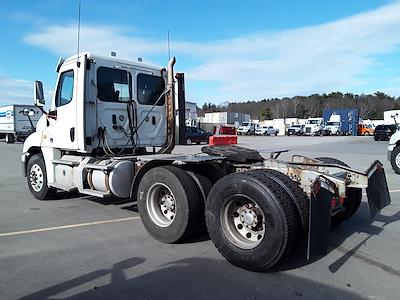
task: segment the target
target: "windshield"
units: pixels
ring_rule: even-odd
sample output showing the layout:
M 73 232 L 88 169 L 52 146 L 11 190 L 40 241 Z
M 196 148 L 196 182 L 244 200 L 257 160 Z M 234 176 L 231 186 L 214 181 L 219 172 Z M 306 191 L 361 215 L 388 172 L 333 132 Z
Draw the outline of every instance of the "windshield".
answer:
M 327 125 L 334 126 L 338 126 L 341 124 L 339 122 L 335 122 L 329 121 L 328 120 Z
M 318 120 L 309 120 L 308 119 L 307 124 L 319 124 L 320 121 Z
M 249 122 L 244 122 L 240 125 L 242 126 L 246 126 L 245 127 L 249 126 Z
M 295 128 L 300 128 L 302 126 L 300 125 L 293 125 L 290 127 Z

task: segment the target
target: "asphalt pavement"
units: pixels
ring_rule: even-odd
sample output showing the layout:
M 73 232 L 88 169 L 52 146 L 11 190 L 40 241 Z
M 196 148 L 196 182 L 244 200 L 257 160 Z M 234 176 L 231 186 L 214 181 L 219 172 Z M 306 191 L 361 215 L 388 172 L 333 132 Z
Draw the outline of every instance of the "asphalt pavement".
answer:
M 367 202 L 364 195 L 363 203 L 355 216 L 331 232 L 328 255 L 306 262 L 302 245 L 298 245 L 295 252 L 273 270 L 266 273 L 253 273 L 235 267 L 222 258 L 207 236 L 198 237 L 184 243 L 171 245 L 158 242 L 148 235 L 141 223 L 134 202 L 104 200 L 72 193 L 59 193 L 57 200 L 40 201 L 31 196 L 21 171 L 20 158 L 23 144 L 6 144 L 0 141 L 0 299 L 270 299 L 397 299 L 400 292 L 400 175 L 395 174 L 386 160 L 387 142 L 376 142 L 370 137 L 239 137 L 239 145 L 259 150 L 267 156 L 266 150 L 291 149 L 290 153 L 284 153 L 281 158 L 288 159 L 293 154 L 300 154 L 312 157 L 331 156 L 342 160 L 357 169 L 366 170 L 374 160 L 380 160 L 384 165 L 393 203 L 381 211 L 374 221 L 370 221 Z M 201 146 L 177 146 L 174 153 L 199 153 Z

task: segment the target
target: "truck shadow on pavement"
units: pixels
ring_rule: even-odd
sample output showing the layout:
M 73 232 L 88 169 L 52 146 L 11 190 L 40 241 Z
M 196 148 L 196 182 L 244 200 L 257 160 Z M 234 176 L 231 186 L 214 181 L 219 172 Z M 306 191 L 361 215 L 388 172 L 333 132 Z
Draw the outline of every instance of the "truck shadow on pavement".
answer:
M 400 211 L 391 216 L 387 216 L 380 213 L 376 214 L 375 221 L 385 223 L 380 227 L 372 224 L 373 222 L 370 218 L 368 205 L 366 202 L 362 202 L 356 214 L 351 218 L 342 224 L 331 230 L 330 242 L 328 246 L 328 253 L 334 250 L 338 250 L 344 254 L 329 266 L 329 270 L 333 273 L 337 272 L 351 257 L 356 257 L 380 268 L 386 271 L 400 276 L 400 271 L 394 269 L 389 266 L 380 264 L 379 262 L 372 261 L 367 257 L 361 255 L 357 252 L 368 240 L 382 232 L 387 225 L 400 220 Z M 307 244 L 306 237 L 302 236 L 299 240 L 292 252 L 277 265 L 269 271 L 274 272 L 285 271 L 305 266 L 318 260 L 324 256 L 314 257 L 309 260 L 306 259 L 307 253 Z M 127 199 L 109 198 L 105 199 L 89 196 L 84 196 L 84 199 L 104 205 L 121 205 L 120 208 L 126 210 L 138 213 L 137 203 L 131 199 Z M 366 233 L 367 235 L 364 239 L 351 249 L 342 246 L 343 242 L 355 233 Z M 190 243 L 195 243 L 210 240 L 207 232 L 205 232 L 180 242 L 183 244 Z M 60 200 L 69 198 L 82 197 L 78 192 L 58 192 L 56 199 Z
M 395 222 L 400 221 L 400 211 L 398 211 L 394 214 L 389 216 L 381 213 L 377 214 L 374 220 L 371 220 L 369 216 L 369 210 L 367 202 L 362 202 L 358 211 L 353 217 L 346 222 L 340 225 L 331 235 L 331 251 L 336 249 L 344 253 L 342 257 L 333 262 L 329 267 L 329 270 L 333 273 L 337 272 L 351 257 L 355 257 L 369 264 L 380 268 L 385 271 L 394 275 L 400 276 L 400 270 L 397 270 L 390 266 L 380 262 L 365 254 L 357 251 L 364 245 L 366 245 L 367 241 L 380 234 L 385 230 L 385 226 Z M 356 233 L 364 233 L 366 237 L 350 249 L 343 246 L 343 243 L 347 238 Z M 375 221 L 383 223 L 381 226 L 377 226 L 371 223 Z
M 306 299 L 363 299 L 360 295 L 354 293 L 348 284 L 342 289 L 304 278 L 284 273 L 277 273 L 273 274 L 249 272 L 235 267 L 224 261 L 197 257 L 187 258 L 156 267 L 158 269 L 142 274 L 149 266 L 142 265 L 146 259 L 134 257 L 114 264 L 110 269 L 103 269 L 79 276 L 20 298 L 25 300 L 42 299 L 172 299 L 297 299 L 302 296 Z M 108 282 L 101 286 L 93 281 L 101 278 Z
M 370 259 L 364 255 L 357 252 L 368 240 L 378 235 L 385 230 L 384 226 L 400 220 L 400 211 L 391 216 L 387 216 L 380 213 L 376 215 L 375 220 L 370 220 L 368 204 L 366 202 L 362 202 L 359 209 L 355 215 L 344 223 L 332 229 L 330 236 L 330 241 L 328 247 L 328 254 L 336 249 L 344 254 L 330 265 L 329 264 L 329 269 L 332 273 L 336 273 L 351 257 L 355 257 L 364 261 L 369 264 L 377 266 L 386 271 L 400 276 L 400 271 L 396 270 L 391 267 Z M 270 271 L 282 271 L 289 270 L 305 266 L 318 260 L 324 256 L 315 257 L 310 260 L 306 260 L 307 250 L 307 246 L 306 237 L 303 237 L 297 244 L 293 252 L 286 257 Z M 343 246 L 344 241 L 354 234 L 357 233 L 365 233 L 366 237 L 356 245 L 350 249 Z M 383 226 L 377 226 L 371 223 L 375 221 L 382 222 Z

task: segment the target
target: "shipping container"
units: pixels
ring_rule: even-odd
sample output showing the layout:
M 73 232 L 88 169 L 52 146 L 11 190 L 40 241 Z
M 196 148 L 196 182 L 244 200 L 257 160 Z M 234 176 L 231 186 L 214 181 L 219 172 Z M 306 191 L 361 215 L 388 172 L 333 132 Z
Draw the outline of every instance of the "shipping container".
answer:
M 338 115 L 340 116 L 340 120 L 341 126 L 340 124 L 341 133 L 345 135 L 351 135 L 356 136 L 358 133 L 359 114 L 358 109 L 353 108 L 351 109 L 327 109 L 323 111 L 323 118 L 325 123 L 328 122 L 332 115 Z

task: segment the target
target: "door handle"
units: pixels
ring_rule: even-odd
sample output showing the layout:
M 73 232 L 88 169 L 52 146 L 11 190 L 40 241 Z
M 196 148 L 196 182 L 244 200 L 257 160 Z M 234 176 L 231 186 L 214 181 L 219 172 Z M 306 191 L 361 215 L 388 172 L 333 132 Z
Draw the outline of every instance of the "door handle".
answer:
M 75 127 L 71 128 L 70 129 L 70 138 L 71 142 L 74 142 L 75 138 Z

